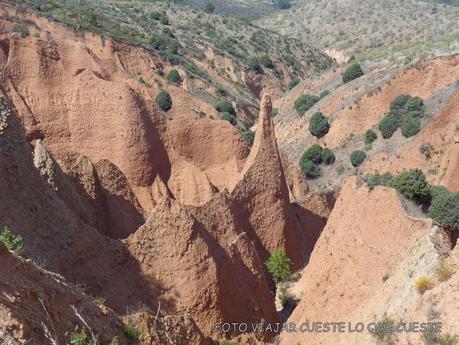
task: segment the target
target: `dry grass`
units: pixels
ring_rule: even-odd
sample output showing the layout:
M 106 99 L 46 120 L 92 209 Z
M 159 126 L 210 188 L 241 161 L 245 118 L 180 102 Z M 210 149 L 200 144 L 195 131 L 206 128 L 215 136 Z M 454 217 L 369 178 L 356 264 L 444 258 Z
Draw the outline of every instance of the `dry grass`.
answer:
M 415 287 L 417 291 L 421 294 L 423 294 L 428 290 L 432 289 L 434 286 L 433 282 L 430 277 L 426 276 L 427 275 L 423 275 L 419 277 L 418 277 L 415 282 Z
M 447 280 L 456 272 L 456 268 L 446 257 L 442 257 L 439 261 L 436 272 L 436 276 L 438 277 L 438 280 L 442 282 Z

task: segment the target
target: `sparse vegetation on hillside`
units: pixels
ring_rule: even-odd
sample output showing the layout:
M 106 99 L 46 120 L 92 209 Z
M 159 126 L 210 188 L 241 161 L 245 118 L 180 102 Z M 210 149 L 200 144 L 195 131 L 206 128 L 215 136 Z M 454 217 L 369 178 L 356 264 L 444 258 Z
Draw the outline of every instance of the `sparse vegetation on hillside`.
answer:
M 292 262 L 288 256 L 286 255 L 284 251 L 280 249 L 275 249 L 269 258 L 266 262 L 266 266 L 268 270 L 272 275 L 274 281 L 277 283 L 286 279 L 290 277 L 291 273 L 290 269 L 292 264 Z
M 376 1 L 354 0 L 350 1 L 326 0 L 316 0 L 314 1 L 298 1 L 295 9 L 261 20 L 261 25 L 283 33 L 298 37 L 307 42 L 314 42 L 323 48 L 332 49 L 339 52 L 344 51 L 349 56 L 355 56 L 355 60 L 360 61 L 368 59 L 396 58 L 402 56 L 412 57 L 419 56 L 425 56 L 433 52 L 452 53 L 457 47 L 459 32 L 459 28 L 456 24 L 459 16 L 459 7 L 450 6 L 444 2 L 441 6 L 428 1 L 410 0 L 394 0 Z M 440 1 L 457 2 L 457 0 L 438 0 Z
M 312 135 L 318 138 L 321 138 L 327 134 L 329 130 L 330 126 L 327 117 L 325 117 L 323 113 L 319 112 L 316 112 L 316 113 L 312 115 L 309 121 L 309 130 Z
M 255 132 L 254 132 L 249 129 L 250 130 L 241 133 L 242 136 L 244 140 L 247 144 L 247 145 L 252 146 L 254 141 L 255 136 Z
M 353 64 L 344 71 L 342 75 L 342 79 L 343 83 L 346 83 L 351 81 L 360 77 L 364 74 L 359 64 Z
M 309 110 L 312 106 L 320 100 L 320 98 L 314 95 L 308 95 L 310 94 L 306 95 L 301 95 L 294 103 L 294 107 L 299 115 L 303 116 L 305 112 Z
M 172 105 L 172 99 L 170 95 L 167 91 L 163 90 L 161 90 L 157 95 L 155 98 L 156 105 L 157 104 L 160 108 L 160 109 L 167 112 L 167 111 L 171 109 Z
M 7 226 L 5 226 L 0 234 L 0 242 L 3 243 L 8 250 L 13 251 L 17 254 L 21 253 L 23 249 L 23 240 L 21 236 L 20 235 L 16 235 L 13 233 L 11 231 Z

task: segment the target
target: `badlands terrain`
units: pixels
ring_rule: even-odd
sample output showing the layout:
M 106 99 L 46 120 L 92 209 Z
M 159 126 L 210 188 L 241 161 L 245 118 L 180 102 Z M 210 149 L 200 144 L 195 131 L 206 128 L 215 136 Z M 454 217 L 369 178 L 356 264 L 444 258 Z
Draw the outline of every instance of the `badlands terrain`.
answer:
M 344 46 L 326 33 L 327 24 L 312 33 L 294 31 L 312 16 L 320 21 L 321 12 L 312 10 L 323 1 L 300 3 L 287 8 L 274 1 L 216 1 L 213 8 L 201 1 L 46 1 L 20 0 L 0 4 L 0 345 L 121 345 L 229 345 L 242 344 L 367 345 L 372 344 L 459 345 L 459 246 L 459 57 L 456 48 L 458 8 L 444 2 L 406 1 L 406 12 L 416 16 L 435 9 L 415 32 L 430 45 L 389 55 L 352 41 L 361 36 L 360 27 L 345 34 L 354 37 Z M 402 323 L 436 325 L 436 329 L 403 328 L 395 333 L 389 329 Z M 326 331 L 319 323 L 346 324 L 343 331 Z M 377 48 L 394 49 L 398 36 Z M 339 16 L 348 13 L 332 5 L 324 6 Z M 387 25 L 397 31 L 393 15 L 386 15 Z M 351 332 L 349 325 L 363 324 L 362 332 Z M 368 5 L 377 15 L 384 4 Z M 369 20 L 375 14 L 365 12 L 354 14 Z M 360 0 L 341 2 L 359 8 Z M 333 18 L 334 30 L 340 27 L 340 18 Z

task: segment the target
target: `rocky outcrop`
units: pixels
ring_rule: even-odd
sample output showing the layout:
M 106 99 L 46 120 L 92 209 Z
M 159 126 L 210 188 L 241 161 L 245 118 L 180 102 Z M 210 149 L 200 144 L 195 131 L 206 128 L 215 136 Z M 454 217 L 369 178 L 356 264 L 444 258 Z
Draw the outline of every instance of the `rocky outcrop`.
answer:
M 127 341 L 122 331 L 122 321 L 114 312 L 105 307 L 95 305 L 90 297 L 86 296 L 81 290 L 69 284 L 60 276 L 37 267 L 31 261 L 27 261 L 8 252 L 0 242 L 0 288 L 2 292 L 2 298 L 0 304 L 0 341 L 7 343 L 26 343 L 30 344 L 67 343 L 71 332 L 84 330 L 90 340 L 94 335 L 102 343 L 108 343 L 116 336 L 122 343 Z
M 252 239 L 257 241 L 257 249 L 262 260 L 266 260 L 271 252 L 279 248 L 283 248 L 298 268 L 304 259 L 301 250 L 301 242 L 294 223 L 290 207 L 289 191 L 277 146 L 271 114 L 272 110 L 271 98 L 264 94 L 261 103 L 261 108 L 255 137 L 252 149 L 245 163 L 240 179 L 231 191 L 231 195 L 239 203 L 238 217 L 248 219 L 248 225 L 251 229 Z
M 395 320 L 418 321 L 425 321 L 425 315 L 410 314 L 409 310 L 415 310 L 421 298 L 415 287 L 415 279 L 424 274 L 433 275 L 439 258 L 436 250 L 429 237 L 432 227 L 432 220 L 425 218 L 418 218 L 408 215 L 417 213 L 415 206 L 408 203 L 401 203 L 396 191 L 383 187 L 377 187 L 371 191 L 354 177 L 347 179 L 326 226 L 314 249 L 309 263 L 306 267 L 299 283 L 302 288 L 302 300 L 288 320 L 299 325 L 307 319 L 312 320 L 359 322 L 369 323 L 382 321 L 386 316 Z M 284 333 L 281 338 L 281 344 L 291 344 L 299 341 L 307 343 L 322 344 L 367 344 L 373 341 L 371 334 L 367 332 L 358 334 L 297 332 L 290 334 Z
M 169 313 L 180 311 L 188 311 L 204 334 L 213 334 L 218 337 L 225 336 L 213 327 L 218 322 L 256 322 L 261 319 L 274 321 L 276 317 L 273 302 L 263 272 L 262 264 L 250 240 L 236 221 L 231 211 L 236 206 L 227 194 L 223 193 L 210 200 L 207 204 L 191 213 L 185 209 L 176 201 L 166 198 L 154 208 L 145 225 L 127 239 L 128 250 L 139 263 L 142 274 L 146 280 L 159 282 L 162 309 Z

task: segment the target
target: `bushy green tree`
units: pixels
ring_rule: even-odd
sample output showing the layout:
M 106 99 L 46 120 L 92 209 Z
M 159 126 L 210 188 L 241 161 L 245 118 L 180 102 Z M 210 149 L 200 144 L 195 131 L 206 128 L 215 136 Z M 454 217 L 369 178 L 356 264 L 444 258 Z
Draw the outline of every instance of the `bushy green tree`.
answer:
M 241 134 L 245 142 L 250 146 L 252 146 L 254 141 L 255 136 L 255 132 L 254 132 L 249 129 L 249 130 L 244 132 Z
M 331 149 L 327 148 L 323 148 L 321 154 L 321 158 L 323 163 L 327 165 L 330 165 L 334 163 L 336 158 L 335 155 Z
M 312 135 L 318 138 L 320 138 L 324 136 L 328 133 L 330 127 L 329 124 L 328 119 L 320 112 L 315 112 L 311 117 L 309 121 L 309 130 Z
M 274 117 L 278 115 L 279 111 L 277 108 L 273 108 L 272 111 L 271 115 L 273 116 L 271 117 Z
M 259 61 L 257 57 L 253 57 L 249 59 L 248 64 L 249 68 L 253 70 L 258 73 L 262 72 L 262 69 Z
M 168 81 L 173 82 L 171 83 L 179 84 L 181 82 L 181 78 L 179 73 L 176 69 L 172 69 L 168 74 L 167 77 Z
M 149 42 L 150 46 L 155 49 L 160 50 L 165 50 L 167 47 L 167 43 L 166 39 L 162 36 L 157 34 L 152 34 L 150 37 Z
M 358 78 L 364 74 L 359 64 L 355 63 L 346 69 L 342 75 L 342 79 L 343 83 L 346 83 Z
M 366 154 L 364 151 L 360 150 L 356 150 L 351 153 L 350 158 L 351 163 L 354 167 L 358 167 L 359 166 L 363 163 L 366 158 Z
M 405 198 L 419 202 L 423 203 L 427 203 L 430 201 L 431 195 L 430 187 L 423 173 L 420 169 L 412 169 L 414 170 L 405 171 L 394 177 L 389 181 L 388 186 L 394 188 L 400 192 Z
M 321 99 L 325 97 L 331 93 L 327 90 L 323 90 L 325 91 L 321 92 L 320 97 L 319 95 L 320 99 Z
M 301 95 L 294 103 L 294 107 L 299 115 L 303 116 L 306 111 L 308 110 L 316 103 L 321 99 L 315 95 L 311 95 L 307 94 L 309 95 Z
M 455 230 L 459 230 L 459 194 L 457 193 L 449 192 L 446 188 L 442 187 L 431 187 L 431 193 L 432 199 L 428 212 L 429 216 L 435 220 L 440 224 L 444 226 Z
M 370 129 L 371 130 L 367 130 L 364 135 L 364 143 L 368 145 L 373 143 L 377 138 L 377 134 L 372 130 Z
M 389 113 L 380 121 L 379 126 L 378 126 L 382 136 L 385 140 L 391 138 L 400 125 L 400 119 L 398 113 L 394 111 L 393 111 Z
M 285 10 L 290 8 L 291 7 L 290 0 L 273 0 L 276 7 L 281 10 Z
M 0 242 L 3 243 L 8 250 L 13 251 L 17 254 L 21 253 L 23 249 L 23 240 L 21 236 L 13 234 L 10 229 L 6 226 L 3 229 L 2 233 L 0 235 Z
M 286 255 L 284 251 L 280 249 L 275 249 L 269 258 L 266 262 L 266 266 L 268 270 L 272 275 L 274 281 L 277 283 L 286 279 L 290 277 L 291 273 L 290 269 L 292 264 L 292 262 L 288 256 Z
M 318 164 L 322 163 L 322 150 L 323 150 L 321 146 L 317 144 L 314 144 L 308 148 L 303 154 L 300 160 L 301 161 L 310 161 L 314 163 Z
M 220 100 L 216 105 L 215 107 L 217 111 L 222 112 L 227 112 L 231 114 L 236 115 L 236 112 L 233 105 L 230 101 L 224 100 Z
M 374 187 L 380 185 L 385 187 L 392 178 L 391 174 L 387 172 L 383 174 L 379 174 L 379 172 L 376 172 L 376 173 L 367 177 L 366 180 L 367 185 L 371 191 Z
M 160 109 L 167 112 L 167 111 L 171 109 L 172 105 L 172 99 L 170 95 L 167 91 L 163 90 L 161 90 L 155 98 L 156 105 L 157 104 L 160 108 Z
M 401 130 L 402 131 L 402 135 L 407 138 L 411 137 L 417 134 L 421 129 L 421 122 L 419 118 L 417 117 L 409 116 L 405 116 L 402 121 Z
M 314 179 L 320 177 L 322 174 L 321 168 L 316 164 L 311 161 L 307 160 L 304 160 L 300 161 L 300 168 L 304 176 L 309 179 Z
M 262 55 L 259 60 L 260 64 L 261 64 L 267 68 L 272 69 L 274 67 L 272 59 L 268 55 L 264 54 L 266 55 Z
M 215 10 L 215 5 L 213 3 L 209 2 L 209 4 L 208 2 L 205 8 L 205 11 L 208 13 L 213 13 Z
M 422 113 L 426 110 L 425 109 L 424 103 L 422 98 L 415 96 L 417 97 L 410 97 L 410 98 L 406 103 L 404 107 L 404 109 L 408 112 L 417 112 Z
M 410 95 L 402 94 L 398 96 L 390 103 L 390 110 L 393 111 L 403 110 L 405 107 L 407 103 L 411 98 L 411 96 Z
M 228 112 L 225 112 L 220 115 L 220 119 L 230 122 L 233 126 L 236 125 L 237 121 L 236 116 Z
M 296 79 L 292 79 L 289 84 L 288 87 L 289 90 L 293 89 L 296 86 L 300 83 L 300 79 L 298 78 L 294 78 Z

